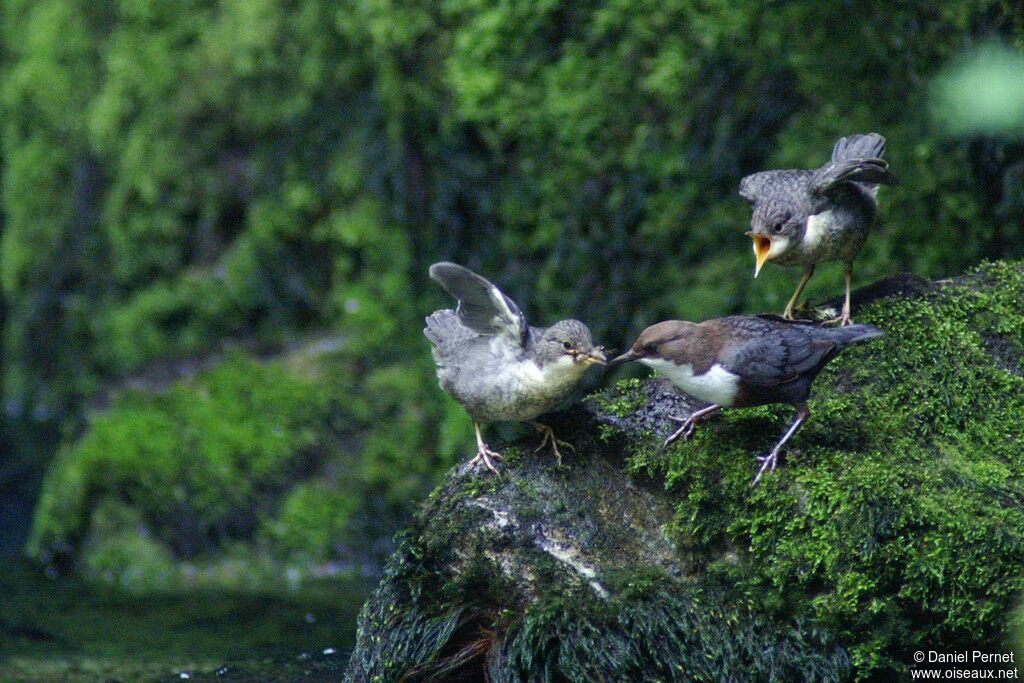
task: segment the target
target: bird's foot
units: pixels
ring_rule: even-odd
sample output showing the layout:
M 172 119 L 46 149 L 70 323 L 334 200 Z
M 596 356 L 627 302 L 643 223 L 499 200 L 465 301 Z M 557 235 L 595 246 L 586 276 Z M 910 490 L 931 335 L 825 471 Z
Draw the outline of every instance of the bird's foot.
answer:
M 836 324 L 840 326 L 848 326 L 853 324 L 852 317 L 848 311 L 844 311 L 840 316 L 824 321 L 825 324 Z
M 811 311 L 809 303 L 806 301 L 791 306 L 787 306 L 782 315 L 783 318 L 787 320 L 796 320 L 808 317 Z
M 693 436 L 697 422 L 692 416 L 684 418 L 675 416 L 669 416 L 669 419 L 682 424 L 678 429 L 664 441 L 663 448 L 668 446 L 681 437 L 685 440 L 689 439 Z
M 851 313 L 851 307 L 849 304 L 849 294 L 848 294 L 847 302 L 844 304 L 838 317 L 825 321 L 826 324 L 837 324 L 840 326 L 848 326 L 853 324 Z
M 765 455 L 757 457 L 757 460 L 761 465 L 756 475 L 751 484 L 751 487 L 757 486 L 762 476 L 767 472 L 774 472 L 781 460 L 778 449 L 774 449 Z
M 562 456 L 558 446 L 566 448 L 575 454 L 576 450 L 573 445 L 556 437 L 552 428 L 541 423 L 532 423 L 533 427 L 542 434 L 542 439 L 540 445 L 535 449 L 535 453 L 541 451 L 544 447 L 550 443 L 551 448 L 556 457 L 557 466 L 562 466 Z
M 497 459 L 499 462 L 502 458 L 501 454 L 493 450 L 486 446 L 478 450 L 477 455 L 467 464 L 472 467 L 482 463 L 485 467 L 496 475 L 500 474 L 494 463 Z

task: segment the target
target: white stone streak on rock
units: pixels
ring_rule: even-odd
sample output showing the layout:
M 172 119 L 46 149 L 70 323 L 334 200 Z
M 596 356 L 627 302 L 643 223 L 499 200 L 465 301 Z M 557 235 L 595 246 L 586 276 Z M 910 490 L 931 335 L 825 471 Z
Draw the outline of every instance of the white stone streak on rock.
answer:
M 596 579 L 597 573 L 594 567 L 580 559 L 578 551 L 569 544 L 551 537 L 541 525 L 535 525 L 531 527 L 534 537 L 534 543 L 542 550 L 573 570 L 585 580 L 599 597 L 607 600 L 610 596 L 609 591 Z M 489 500 L 483 498 L 479 498 L 466 503 L 491 513 L 494 518 L 494 526 L 503 531 L 517 531 L 520 527 L 519 522 L 510 511 L 501 509 Z
M 542 527 L 537 527 L 537 545 L 557 560 L 569 566 L 586 579 L 597 595 L 603 599 L 608 599 L 610 594 L 596 578 L 596 572 L 594 568 L 582 561 L 575 550 L 571 547 L 547 536 Z
M 511 517 L 511 513 L 493 506 L 487 499 L 479 498 L 480 499 L 470 500 L 468 504 L 479 508 L 491 513 L 494 517 L 495 524 L 499 529 L 503 530 L 513 525 L 518 525 Z

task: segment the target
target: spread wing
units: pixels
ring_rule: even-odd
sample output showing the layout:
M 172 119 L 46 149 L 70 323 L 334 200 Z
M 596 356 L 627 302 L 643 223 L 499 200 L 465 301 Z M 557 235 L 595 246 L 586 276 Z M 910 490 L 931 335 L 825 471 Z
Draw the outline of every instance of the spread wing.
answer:
M 836 161 L 830 161 L 815 171 L 809 186 L 812 194 L 825 195 L 842 184 L 855 182 L 875 185 L 880 184 L 893 185 L 897 184 L 897 179 L 888 169 L 888 163 L 881 158 L 871 158 L 867 159 L 843 159 Z
M 455 311 L 462 325 L 480 334 L 501 336 L 521 347 L 525 346 L 529 338 L 527 322 L 516 304 L 488 280 L 464 267 L 448 262 L 441 262 L 430 266 L 429 275 L 459 302 Z
M 773 318 L 737 317 L 730 327 L 731 350 L 719 360 L 725 369 L 740 376 L 743 382 L 761 386 L 773 386 L 789 382 L 826 361 L 836 347 L 835 342 L 811 336 L 801 323 L 784 322 Z

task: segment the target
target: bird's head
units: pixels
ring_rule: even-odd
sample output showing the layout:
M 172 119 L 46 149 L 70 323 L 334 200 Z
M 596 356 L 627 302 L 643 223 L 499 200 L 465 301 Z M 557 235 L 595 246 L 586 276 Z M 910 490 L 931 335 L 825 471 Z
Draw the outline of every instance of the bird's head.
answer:
M 542 366 L 552 362 L 571 362 L 573 367 L 581 370 L 593 365 L 605 365 L 606 359 L 603 347 L 594 345 L 589 327 L 577 320 L 567 319 L 556 323 L 545 330 L 538 342 L 537 357 Z
M 610 363 L 614 365 L 632 361 L 657 361 L 665 358 L 671 352 L 665 347 L 672 342 L 678 341 L 690 328 L 693 324 L 682 321 L 671 320 L 658 323 L 648 327 L 638 336 L 629 351 L 613 359 Z
M 752 239 L 755 258 L 755 278 L 766 261 L 777 259 L 795 246 L 799 241 L 805 220 L 786 207 L 774 202 L 762 202 L 755 205 L 751 222 L 751 230 L 745 234 Z

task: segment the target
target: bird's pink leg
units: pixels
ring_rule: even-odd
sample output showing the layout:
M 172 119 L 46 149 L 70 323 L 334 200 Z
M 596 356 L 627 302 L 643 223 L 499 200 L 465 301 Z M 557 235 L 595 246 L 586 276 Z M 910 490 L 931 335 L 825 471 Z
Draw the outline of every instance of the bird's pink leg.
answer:
M 698 423 L 709 418 L 722 409 L 720 405 L 715 404 L 706 408 L 696 411 L 687 418 L 668 416 L 671 420 L 682 423 L 682 426 L 666 439 L 662 447 L 666 447 L 676 440 L 681 437 L 687 439 L 691 438 Z
M 475 421 L 473 422 L 478 448 L 477 455 L 468 463 L 471 467 L 482 462 L 493 474 L 500 474 L 494 464 L 494 460 L 500 460 L 502 456 L 488 447 L 483 439 L 480 424 Z
M 828 323 L 837 323 L 841 326 L 847 326 L 852 324 L 851 307 L 852 263 L 844 263 L 845 289 L 845 300 L 839 317 L 826 321 Z
M 763 474 L 767 471 L 774 471 L 778 464 L 780 451 L 783 445 L 787 442 L 806 420 L 810 415 L 810 410 L 805 402 L 798 407 L 795 418 L 790 426 L 776 445 L 766 455 L 757 457 L 757 459 L 761 466 L 751 485 L 752 487 L 757 485 Z
M 550 426 L 537 422 L 530 422 L 529 424 L 542 434 L 542 440 L 535 452 L 540 452 L 549 442 L 556 457 L 557 464 L 561 467 L 562 461 L 561 453 L 559 450 L 559 445 L 563 446 L 571 451 L 575 454 L 576 450 L 571 444 L 556 437 L 553 430 Z

